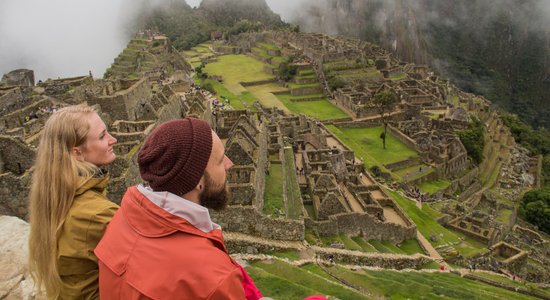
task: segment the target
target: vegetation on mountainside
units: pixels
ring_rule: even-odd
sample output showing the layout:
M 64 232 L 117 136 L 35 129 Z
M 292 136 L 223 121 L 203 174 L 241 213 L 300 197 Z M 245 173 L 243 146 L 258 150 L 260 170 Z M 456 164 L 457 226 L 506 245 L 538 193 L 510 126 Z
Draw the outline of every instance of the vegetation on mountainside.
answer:
M 506 126 L 510 128 L 511 132 L 514 137 L 516 142 L 520 143 L 524 147 L 531 151 L 531 153 L 535 155 L 539 154 L 543 155 L 542 173 L 545 185 L 546 184 L 550 183 L 550 133 L 547 129 L 543 128 L 535 130 L 527 124 L 519 119 L 517 115 L 506 113 L 504 113 L 501 118 Z
M 485 129 L 483 124 L 479 119 L 475 119 L 469 123 L 468 128 L 459 132 L 458 135 L 467 152 L 469 157 L 477 164 L 481 163 L 483 159 L 484 139 L 484 131 Z
M 171 1 L 165 5 L 149 9 L 146 14 L 142 16 L 139 26 L 156 29 L 167 35 L 176 49 L 181 50 L 188 49 L 210 39 L 210 32 L 221 32 L 227 38 L 231 35 L 247 32 L 255 32 L 267 29 L 282 29 L 295 30 L 293 27 L 281 21 L 280 17 L 272 12 L 264 1 L 237 0 L 215 1 L 203 0 L 198 9 L 193 9 L 183 1 Z
M 520 215 L 524 216 L 526 220 L 534 225 L 538 226 L 540 230 L 550 234 L 550 187 L 544 187 L 546 188 L 536 189 L 528 192 L 523 196 L 521 204 L 519 211 Z

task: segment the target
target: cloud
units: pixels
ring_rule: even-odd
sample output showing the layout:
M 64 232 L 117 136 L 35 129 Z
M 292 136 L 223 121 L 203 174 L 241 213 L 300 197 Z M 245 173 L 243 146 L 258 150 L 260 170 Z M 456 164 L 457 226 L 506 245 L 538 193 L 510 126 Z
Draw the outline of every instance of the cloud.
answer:
M 19 68 L 34 69 L 36 80 L 40 79 L 86 75 L 91 70 L 95 77 L 101 77 L 106 69 L 127 44 L 128 39 L 132 33 L 128 30 L 130 22 L 137 13 L 141 1 L 121 0 L 96 0 L 92 1 L 72 0 L 52 0 L 48 1 L 34 0 L 1 0 L 0 5 L 0 61 L 0 75 Z

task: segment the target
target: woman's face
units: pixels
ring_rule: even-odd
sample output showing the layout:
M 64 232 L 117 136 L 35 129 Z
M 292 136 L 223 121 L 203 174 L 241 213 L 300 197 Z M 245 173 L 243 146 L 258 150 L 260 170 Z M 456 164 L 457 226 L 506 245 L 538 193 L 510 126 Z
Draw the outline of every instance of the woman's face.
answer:
M 116 157 L 112 146 L 118 141 L 108 133 L 105 125 L 97 113 L 87 114 L 87 116 L 90 129 L 83 145 L 76 147 L 80 152 L 80 158 L 83 160 L 98 166 L 106 165 L 114 161 Z

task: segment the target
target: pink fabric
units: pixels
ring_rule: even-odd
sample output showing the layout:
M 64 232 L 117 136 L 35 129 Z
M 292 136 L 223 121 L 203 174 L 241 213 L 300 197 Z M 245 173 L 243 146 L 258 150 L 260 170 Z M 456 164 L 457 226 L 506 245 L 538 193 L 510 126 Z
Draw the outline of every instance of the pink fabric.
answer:
M 328 300 L 328 299 L 322 296 L 316 295 L 315 296 L 311 296 L 306 298 L 303 299 L 305 300 Z
M 236 262 L 237 265 L 240 269 L 243 277 L 243 281 L 242 284 L 245 291 L 246 299 L 249 300 L 258 300 L 263 297 L 261 293 L 257 287 L 255 285 L 253 281 L 244 269 L 244 268 L 237 263 Z

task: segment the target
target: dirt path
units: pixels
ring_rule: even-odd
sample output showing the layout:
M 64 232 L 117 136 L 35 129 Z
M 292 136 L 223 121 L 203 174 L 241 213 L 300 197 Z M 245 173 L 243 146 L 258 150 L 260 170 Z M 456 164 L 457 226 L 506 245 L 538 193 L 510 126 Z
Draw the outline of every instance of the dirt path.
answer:
M 364 209 L 363 208 L 359 202 L 349 191 L 345 185 L 341 183 L 342 184 L 339 184 L 340 189 L 343 193 L 348 201 L 349 204 L 354 212 L 364 213 Z
M 391 207 L 383 207 L 383 211 L 384 217 L 385 217 L 387 222 L 398 224 L 403 226 L 407 226 L 407 223 L 403 220 L 401 216 L 399 216 L 395 210 Z

